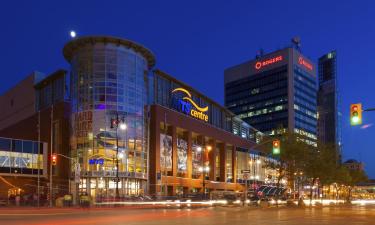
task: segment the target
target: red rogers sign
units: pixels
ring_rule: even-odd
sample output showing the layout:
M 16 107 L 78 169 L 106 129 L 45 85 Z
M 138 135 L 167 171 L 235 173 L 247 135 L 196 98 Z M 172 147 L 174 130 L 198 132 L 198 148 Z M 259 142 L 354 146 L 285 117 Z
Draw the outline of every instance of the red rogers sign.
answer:
M 313 65 L 308 62 L 302 57 L 301 56 L 298 58 L 298 62 L 301 66 L 302 65 L 308 69 L 311 70 L 313 70 Z
M 259 70 L 260 69 L 265 66 L 267 66 L 283 60 L 283 57 L 281 56 L 275 56 L 277 57 L 273 57 L 273 58 L 262 61 L 259 61 L 255 63 L 255 69 Z

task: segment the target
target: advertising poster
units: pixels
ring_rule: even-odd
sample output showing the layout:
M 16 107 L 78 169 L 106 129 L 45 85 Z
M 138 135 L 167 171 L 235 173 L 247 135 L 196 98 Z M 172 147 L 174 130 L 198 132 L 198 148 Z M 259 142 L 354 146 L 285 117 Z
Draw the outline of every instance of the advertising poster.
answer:
M 162 134 L 160 134 L 160 164 L 162 169 L 172 170 L 172 137 L 168 135 Z
M 186 172 L 187 170 L 187 143 L 185 140 L 181 139 L 177 139 L 177 163 L 178 171 L 181 172 Z

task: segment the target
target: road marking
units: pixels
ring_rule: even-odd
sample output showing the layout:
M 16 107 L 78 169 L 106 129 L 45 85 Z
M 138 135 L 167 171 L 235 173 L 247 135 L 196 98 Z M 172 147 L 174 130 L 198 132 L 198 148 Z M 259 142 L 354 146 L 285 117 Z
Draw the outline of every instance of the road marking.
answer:
M 70 213 L 41 213 L 35 214 L 27 213 L 29 214 L 23 213 L 16 213 L 12 214 L 0 214 L 0 216 L 52 216 L 61 215 L 72 214 Z

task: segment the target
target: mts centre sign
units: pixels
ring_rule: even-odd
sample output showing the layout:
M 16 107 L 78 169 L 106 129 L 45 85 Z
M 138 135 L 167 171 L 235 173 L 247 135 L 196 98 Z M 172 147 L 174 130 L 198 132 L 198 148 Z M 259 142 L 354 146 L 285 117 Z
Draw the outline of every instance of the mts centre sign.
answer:
M 175 88 L 172 92 L 173 96 L 172 101 L 174 106 L 177 110 L 182 112 L 197 119 L 207 122 L 208 122 L 208 106 L 204 106 L 204 107 L 198 105 L 193 99 L 191 93 L 187 90 L 183 88 Z

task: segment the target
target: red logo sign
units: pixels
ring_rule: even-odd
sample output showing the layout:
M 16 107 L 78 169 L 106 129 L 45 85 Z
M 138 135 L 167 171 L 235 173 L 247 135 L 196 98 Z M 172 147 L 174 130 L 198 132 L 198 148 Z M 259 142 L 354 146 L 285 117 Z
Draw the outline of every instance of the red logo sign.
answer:
M 308 69 L 311 70 L 313 70 L 313 65 L 308 62 L 302 57 L 301 56 L 298 58 L 298 62 L 301 66 L 302 65 Z
M 262 61 L 256 62 L 255 65 L 255 69 L 259 70 L 260 69 L 263 67 L 283 60 L 283 57 L 281 56 L 275 56 L 277 57 L 273 57 L 273 58 Z

